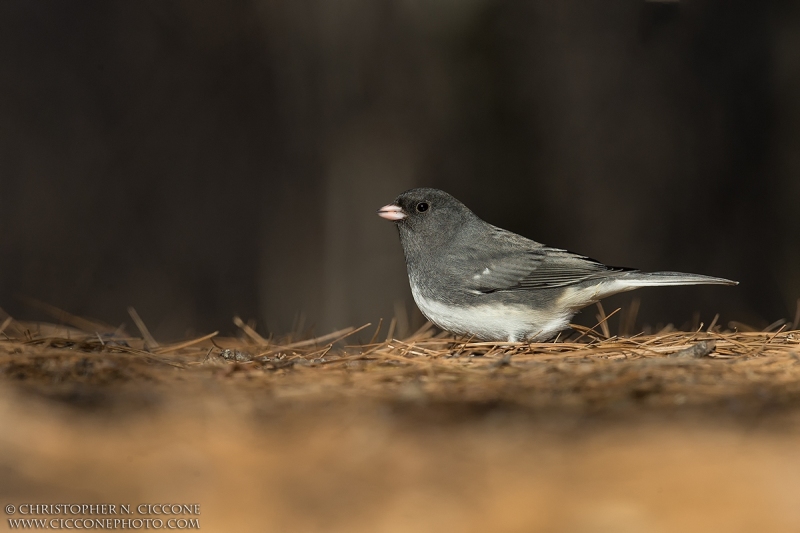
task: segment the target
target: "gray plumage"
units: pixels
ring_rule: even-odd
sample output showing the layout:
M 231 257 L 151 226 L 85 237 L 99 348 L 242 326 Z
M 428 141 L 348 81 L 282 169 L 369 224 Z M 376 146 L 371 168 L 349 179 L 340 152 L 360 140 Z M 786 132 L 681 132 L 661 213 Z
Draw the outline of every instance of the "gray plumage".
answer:
M 398 196 L 394 203 L 380 208 L 379 215 L 397 223 L 413 296 L 422 313 L 437 326 L 454 333 L 492 341 L 544 341 L 568 326 L 570 320 L 578 310 L 607 296 L 645 286 L 708 284 L 737 285 L 734 281 L 701 275 L 672 272 L 642 272 L 634 269 L 610 267 L 589 258 L 560 249 L 552 248 L 484 222 L 463 204 L 445 192 L 436 189 L 420 188 L 410 190 Z

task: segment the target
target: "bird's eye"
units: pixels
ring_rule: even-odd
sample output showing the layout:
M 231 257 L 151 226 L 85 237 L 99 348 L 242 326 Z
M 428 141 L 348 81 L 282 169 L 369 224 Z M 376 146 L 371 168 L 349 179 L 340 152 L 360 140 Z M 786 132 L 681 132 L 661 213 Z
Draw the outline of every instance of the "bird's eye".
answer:
M 417 204 L 416 209 L 419 212 L 424 212 L 428 210 L 429 208 L 429 204 L 425 202 L 421 202 Z

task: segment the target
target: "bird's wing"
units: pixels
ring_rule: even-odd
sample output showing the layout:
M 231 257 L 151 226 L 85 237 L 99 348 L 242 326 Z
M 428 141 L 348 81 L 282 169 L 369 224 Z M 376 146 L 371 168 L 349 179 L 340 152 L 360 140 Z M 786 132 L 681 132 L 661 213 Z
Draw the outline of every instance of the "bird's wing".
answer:
M 514 240 L 506 238 L 503 234 L 498 234 L 497 246 L 472 248 L 469 253 L 466 283 L 471 290 L 486 293 L 561 287 L 570 285 L 594 278 L 600 278 L 630 269 L 607 266 L 590 258 L 559 249 L 546 247 L 513 234 Z

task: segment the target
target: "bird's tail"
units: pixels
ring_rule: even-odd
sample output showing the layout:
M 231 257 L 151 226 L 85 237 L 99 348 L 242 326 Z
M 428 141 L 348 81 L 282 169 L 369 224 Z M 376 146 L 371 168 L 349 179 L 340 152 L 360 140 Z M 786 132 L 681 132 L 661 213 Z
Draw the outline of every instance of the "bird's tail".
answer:
M 739 282 L 721 278 L 702 275 L 676 272 L 638 272 L 637 271 L 624 273 L 618 276 L 615 281 L 632 289 L 637 287 L 658 286 L 683 285 L 713 284 L 722 285 L 738 285 Z
M 608 296 L 619 293 L 633 290 L 641 287 L 658 286 L 696 285 L 701 284 L 732 285 L 738 285 L 738 282 L 722 278 L 693 274 L 674 272 L 655 272 L 625 271 L 615 273 L 599 283 L 591 283 L 584 286 L 583 290 L 577 290 L 569 294 L 567 303 L 577 310 Z

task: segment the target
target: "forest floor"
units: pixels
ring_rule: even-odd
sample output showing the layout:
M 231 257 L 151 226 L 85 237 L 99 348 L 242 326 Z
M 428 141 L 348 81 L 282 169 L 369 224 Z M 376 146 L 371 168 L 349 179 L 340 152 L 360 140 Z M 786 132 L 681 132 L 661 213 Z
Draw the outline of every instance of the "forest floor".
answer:
M 168 518 L 137 511 L 139 504 L 199 504 L 200 515 L 182 514 L 176 518 L 197 519 L 205 531 L 403 531 L 702 532 L 800 531 L 800 331 L 791 323 L 765 331 L 722 331 L 718 326 L 687 332 L 666 329 L 652 335 L 613 336 L 602 323 L 591 330 L 577 326 L 564 343 L 504 344 L 455 339 L 428 326 L 401 340 L 378 325 L 351 328 L 313 339 L 265 339 L 239 319 L 240 337 L 226 338 L 213 334 L 166 346 L 155 341 L 134 313 L 140 332 L 133 335 L 66 314 L 59 325 L 0 319 L 0 501 L 7 510 L 1 530 L 19 518 L 65 518 L 25 515 L 26 504 L 54 503 L 131 505 L 132 515 L 75 515 L 66 518 Z

